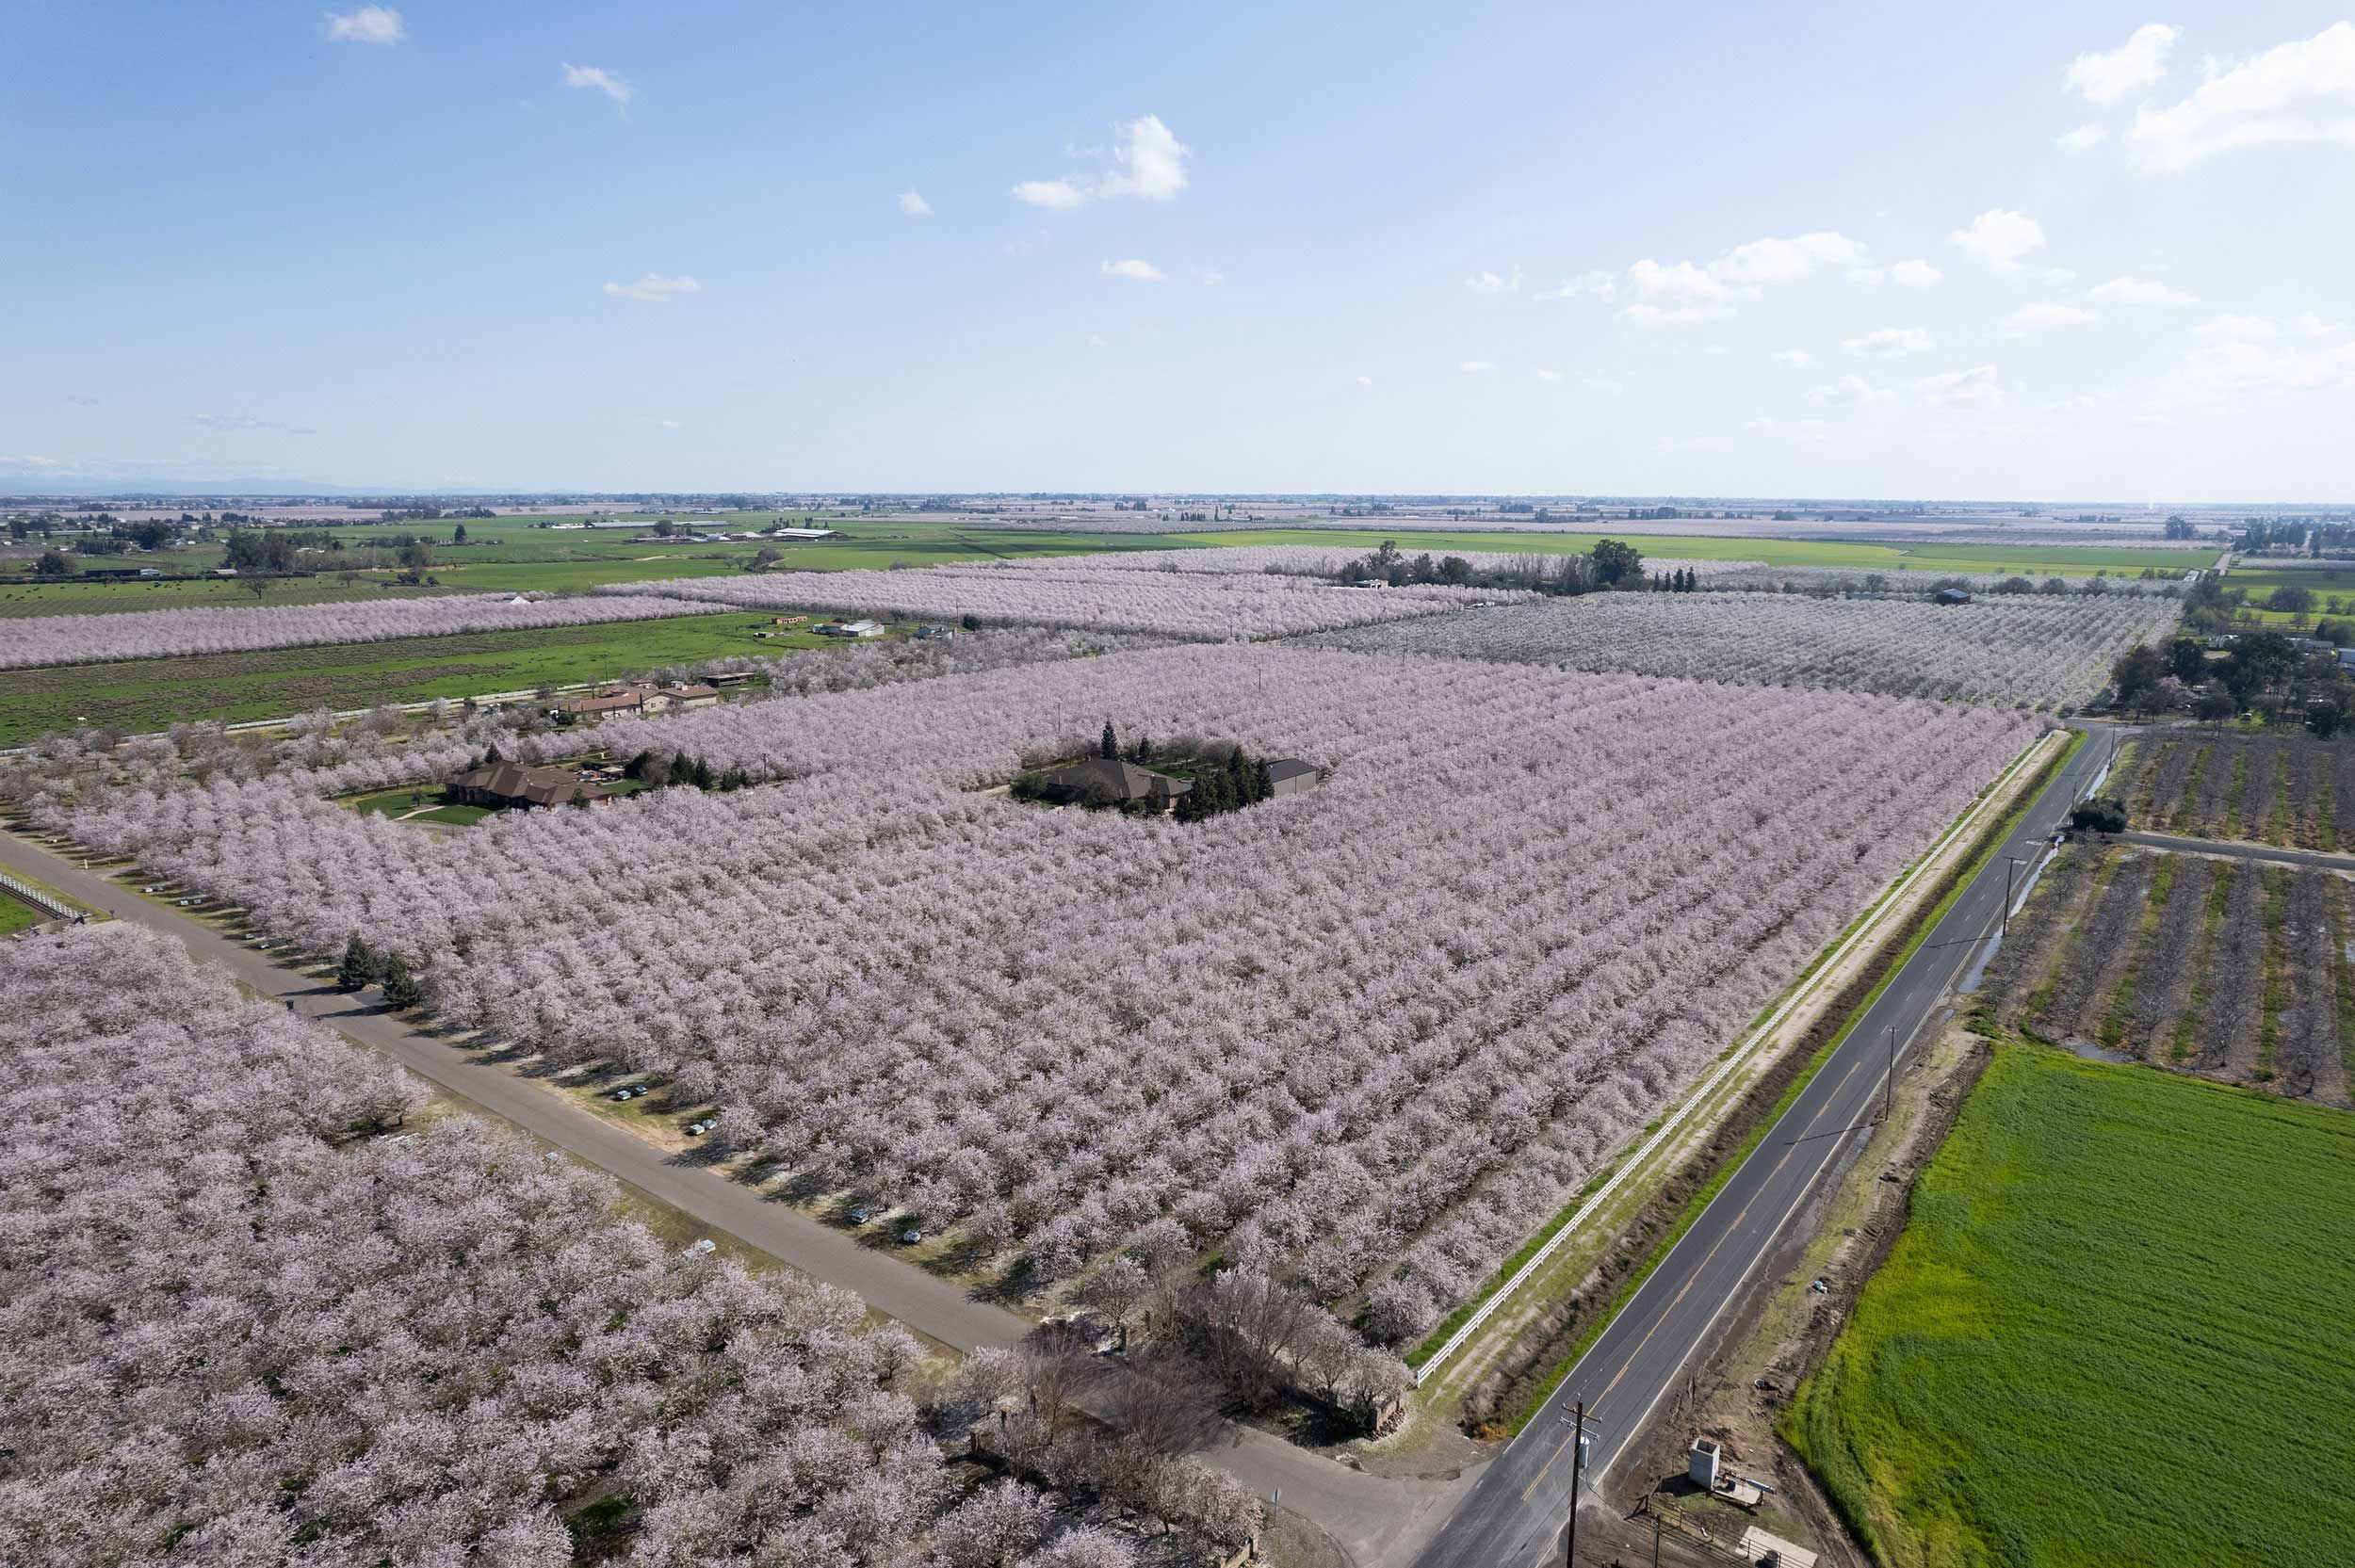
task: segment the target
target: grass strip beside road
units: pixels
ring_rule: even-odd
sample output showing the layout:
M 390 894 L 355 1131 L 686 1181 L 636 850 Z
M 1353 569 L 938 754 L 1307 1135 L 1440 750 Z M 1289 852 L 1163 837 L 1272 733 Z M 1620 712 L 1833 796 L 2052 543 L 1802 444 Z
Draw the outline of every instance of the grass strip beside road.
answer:
M 1776 1101 L 1745 1138 L 1716 1163 L 1709 1178 L 1695 1191 L 1642 1263 L 1628 1274 L 1607 1308 L 1584 1329 L 1567 1352 L 1541 1378 L 1529 1397 L 1499 1425 L 1510 1435 L 1518 1435 L 1693 1225 L 1909 962 L 1968 886 L 1990 862 L 2087 737 L 2084 731 L 2071 731 L 2071 740 L 2046 763 L 2021 796 L 2016 808 L 1982 832 L 1969 860 L 1942 880 L 1940 897 L 1927 909 L 1917 911 L 1903 929 L 1903 939 L 1893 953 L 1886 949 L 1874 962 L 1866 994 L 1842 1010 L 1838 1026 L 1785 1086 Z

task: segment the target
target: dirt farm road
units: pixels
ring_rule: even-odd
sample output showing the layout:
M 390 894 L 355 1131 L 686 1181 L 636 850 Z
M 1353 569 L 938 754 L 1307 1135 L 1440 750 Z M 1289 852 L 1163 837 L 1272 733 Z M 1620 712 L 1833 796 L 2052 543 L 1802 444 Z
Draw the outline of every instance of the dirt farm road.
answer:
M 370 1005 L 274 962 L 268 954 L 9 832 L 0 831 L 0 865 L 37 879 L 88 906 L 179 940 L 200 960 L 223 968 L 258 993 L 279 998 L 461 1098 L 720 1232 L 779 1258 L 811 1277 L 853 1290 L 874 1308 L 960 1350 L 1015 1344 L 1030 1327 L 1023 1319 L 696 1163 L 677 1160 L 540 1085 L 411 1026 Z M 1408 1562 L 1470 1485 L 1469 1480 L 1396 1480 L 1374 1478 L 1248 1429 L 1229 1427 L 1225 1445 L 1200 1455 L 1325 1531 L 1362 1568 Z

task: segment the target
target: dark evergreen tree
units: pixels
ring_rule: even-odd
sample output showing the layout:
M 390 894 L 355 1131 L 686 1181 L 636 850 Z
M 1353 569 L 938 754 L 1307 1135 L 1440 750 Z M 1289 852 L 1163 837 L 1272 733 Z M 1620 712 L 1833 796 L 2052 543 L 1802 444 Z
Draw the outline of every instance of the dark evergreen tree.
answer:
M 1273 795 L 1273 782 L 1267 762 L 1263 757 L 1255 763 L 1252 774 L 1252 799 L 1255 802 L 1267 800 Z
M 648 766 L 654 761 L 654 755 L 650 750 L 641 750 L 624 768 L 624 777 L 632 780 L 644 779 Z
M 1117 759 L 1119 754 L 1116 733 L 1113 722 L 1107 718 L 1103 727 L 1100 742 L 1100 755 L 1106 759 Z
M 422 1000 L 419 986 L 402 958 L 396 952 L 384 958 L 381 974 L 382 993 L 386 1007 L 395 1010 L 403 1010 L 415 1007 Z
M 374 980 L 377 975 L 377 960 L 361 936 L 354 931 L 349 937 L 337 972 L 337 981 L 340 988 L 348 992 L 359 991 Z

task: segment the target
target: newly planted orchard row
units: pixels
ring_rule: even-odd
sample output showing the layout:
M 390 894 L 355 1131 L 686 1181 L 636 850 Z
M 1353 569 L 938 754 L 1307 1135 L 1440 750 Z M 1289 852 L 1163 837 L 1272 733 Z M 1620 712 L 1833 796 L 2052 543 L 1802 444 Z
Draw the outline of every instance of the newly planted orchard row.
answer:
M 2154 831 L 2205 837 L 2242 839 L 2326 851 L 2355 849 L 2355 743 L 2298 734 L 2259 736 L 2187 729 L 2152 732 L 2135 741 L 2123 760 L 2115 792 L 2127 801 L 2134 825 Z
M 2331 872 L 2121 849 L 2077 849 L 2065 852 L 2047 874 L 1989 968 L 1983 987 L 1998 1023 L 2040 1039 L 2105 1050 L 2334 1104 L 2345 1104 L 2355 1061 L 2355 1000 L 2343 994 L 2347 966 L 2339 933 L 2347 929 L 2350 883 Z

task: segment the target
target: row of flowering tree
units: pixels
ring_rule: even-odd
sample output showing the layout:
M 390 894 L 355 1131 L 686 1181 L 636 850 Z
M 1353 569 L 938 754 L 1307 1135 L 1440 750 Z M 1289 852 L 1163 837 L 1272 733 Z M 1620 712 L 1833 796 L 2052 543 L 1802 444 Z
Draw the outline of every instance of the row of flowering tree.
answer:
M 1372 593 L 1292 575 L 1138 572 L 1095 566 L 1009 563 L 942 566 L 917 570 L 774 573 L 755 576 L 686 578 L 628 585 L 632 593 L 662 593 L 735 607 L 804 607 L 870 616 L 1090 629 L 1210 641 L 1257 639 L 1446 612 L 1516 594 L 1433 585 Z
M 1955 606 L 1908 599 L 1826 600 L 1752 591 L 1684 595 L 1617 594 L 1491 609 L 1436 621 L 1349 629 L 1318 638 L 1324 644 L 1372 652 L 1442 655 L 1470 659 L 1544 662 L 1568 668 L 1762 684 L 1832 687 L 2031 707 L 2055 707 L 2086 702 L 2100 691 L 2120 654 L 2171 629 L 2181 608 L 2174 600 L 2147 596 L 1990 598 Z
M 1131 1568 L 1136 1520 L 1167 1522 L 1221 1552 L 1257 1528 L 1259 1506 L 1238 1484 L 1138 1432 L 1053 1493 L 1018 1481 L 968 1494 L 941 1463 L 972 1418 L 955 1389 L 998 1376 L 987 1358 L 939 1404 L 920 1407 L 901 1391 L 924 1352 L 898 1325 L 872 1327 L 854 1295 L 668 1246 L 618 1208 L 615 1185 L 514 1135 L 463 1117 L 414 1123 L 424 1094 L 398 1069 L 237 989 L 165 938 L 120 925 L 0 946 L 0 1053 L 11 1090 L 0 1182 L 0 1561 L 27 1568 L 150 1563 L 560 1567 L 599 1560 L 679 1566 L 931 1564 L 938 1568 Z M 1100 1526 L 1108 1500 L 1132 1524 L 1125 1534 Z
M 2031 721 L 1998 709 L 1263 646 L 1171 648 L 610 725 L 615 754 L 677 751 L 772 784 L 727 795 L 669 790 L 598 812 L 514 815 L 440 841 L 330 805 L 296 779 L 83 796 L 45 818 L 249 909 L 263 929 L 333 960 L 354 933 L 404 960 L 443 1018 L 570 1064 L 599 1059 L 675 1079 L 681 1099 L 721 1105 L 714 1142 L 762 1173 L 906 1211 L 1023 1288 L 1047 1289 L 1146 1236 L 1245 1267 L 1295 1260 L 1306 1287 L 1387 1342 L 1419 1334 L 1458 1301 L 1707 1062 L 2033 734 Z M 1087 752 L 1105 715 L 1179 752 L 1203 734 L 1320 766 L 1325 787 L 1193 824 L 1027 810 L 976 792 L 1031 759 Z
M 455 594 L 433 597 L 252 608 L 199 607 L 115 613 L 14 618 L 0 643 L 0 668 L 69 665 L 541 628 L 714 613 L 721 606 L 640 592 L 527 600 L 494 594 Z

